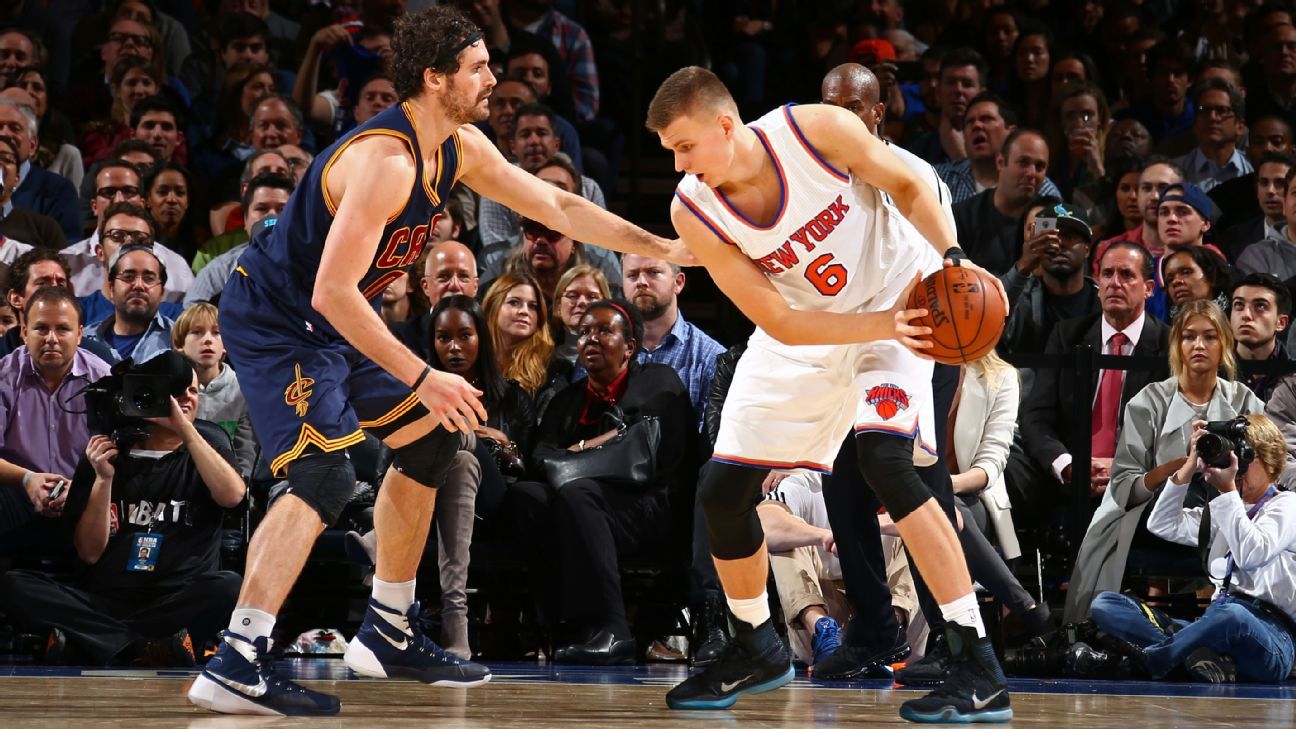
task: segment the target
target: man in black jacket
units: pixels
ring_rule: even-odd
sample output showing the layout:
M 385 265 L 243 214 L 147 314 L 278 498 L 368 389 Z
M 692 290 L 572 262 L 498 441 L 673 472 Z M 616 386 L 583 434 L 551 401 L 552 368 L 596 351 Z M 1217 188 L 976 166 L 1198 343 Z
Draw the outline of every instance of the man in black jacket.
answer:
M 1146 385 L 1168 377 L 1168 327 L 1145 313 L 1146 302 L 1153 290 L 1153 258 L 1143 247 L 1123 241 L 1110 245 L 1099 264 L 1099 289 L 1102 312 L 1060 322 L 1046 346 L 1045 353 L 1066 356 L 1077 346 L 1088 346 L 1103 354 L 1124 355 L 1158 360 L 1153 369 L 1107 370 L 1098 373 L 1091 385 L 1096 395 L 1092 403 L 1077 402 L 1076 396 L 1081 390 L 1069 361 L 1055 368 L 1039 368 L 1031 397 L 1024 399 L 1019 421 L 1025 452 L 1013 451 L 1005 474 L 1014 510 L 1024 515 L 1017 523 L 1046 523 L 1066 486 L 1071 483 L 1075 439 L 1089 436 L 1091 445 L 1090 481 L 1089 494 L 1096 499 L 1102 495 L 1109 480 L 1113 446 L 1127 402 Z M 1119 403 L 1108 403 L 1100 392 L 1111 377 L 1120 378 Z M 1075 415 L 1088 408 L 1093 414 L 1091 432 L 1087 435 L 1076 426 L 1088 421 Z

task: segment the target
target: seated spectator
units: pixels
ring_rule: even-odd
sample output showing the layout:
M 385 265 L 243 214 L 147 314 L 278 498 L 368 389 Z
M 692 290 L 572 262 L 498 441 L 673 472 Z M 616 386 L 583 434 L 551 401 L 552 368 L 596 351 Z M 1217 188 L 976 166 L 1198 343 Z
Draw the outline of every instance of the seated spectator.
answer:
M 939 177 L 948 184 L 953 203 L 958 203 L 997 186 L 999 173 L 996 162 L 1007 136 L 1016 129 L 1016 114 L 1001 98 L 989 91 L 978 95 L 969 102 L 963 122 L 963 133 L 967 155 L 965 159 L 941 164 L 935 167 Z M 1046 176 L 1039 194 L 1060 196 L 1055 184 Z
M 12 553 L 48 547 L 55 530 L 34 522 L 34 516 L 57 517 L 63 509 L 67 493 L 55 493 L 58 482 L 70 483 L 81 453 L 90 439 L 83 389 L 109 372 L 108 365 L 98 357 L 79 347 L 83 330 L 78 305 L 67 289 L 59 286 L 43 286 L 27 297 L 23 326 L 12 330 L 23 334 L 23 344 L 0 360 L 0 549 Z
M 288 91 L 294 86 L 293 72 L 276 68 L 270 52 L 270 32 L 262 18 L 243 12 L 222 13 L 209 32 L 210 48 L 198 48 L 187 60 L 181 73 L 185 86 L 191 90 L 196 121 L 201 121 L 199 132 L 207 139 L 223 136 L 221 120 L 231 110 L 227 94 L 232 76 L 239 75 L 240 69 L 255 65 L 267 69 L 269 86 L 245 101 L 250 102 L 261 95 L 277 90 Z M 244 107 L 241 118 L 244 124 L 251 110 Z M 236 109 L 239 96 L 235 95 L 232 100 Z
M 789 646 L 797 660 L 814 667 L 835 653 L 842 642 L 842 625 L 846 625 L 852 614 L 822 491 L 822 477 L 818 473 L 799 471 L 765 483 L 774 484 L 756 510 L 765 536 L 778 598 L 788 629 Z M 919 614 L 916 594 L 901 540 L 894 536 L 882 536 L 892 606 L 901 625 L 914 625 L 910 617 Z
M 907 136 L 904 147 L 932 165 L 959 161 L 967 157 L 964 120 L 971 100 L 986 89 L 986 80 L 989 70 L 982 56 L 971 48 L 954 48 L 940 57 L 938 77 L 936 81 L 936 108 L 940 113 L 937 127 L 925 132 Z
M 18 316 L 14 308 L 6 300 L 0 300 L 0 338 L 4 337 L 8 331 L 19 326 Z
M 1291 294 L 1286 285 L 1272 274 L 1256 273 L 1244 277 L 1235 284 L 1230 295 L 1230 322 L 1236 343 L 1236 354 L 1239 361 L 1288 361 L 1292 359 L 1281 341 L 1285 339 L 1291 312 Z M 1244 373 L 1239 380 L 1263 401 L 1267 401 L 1280 379 L 1277 374 Z
M 157 151 L 159 164 L 177 163 L 188 164 L 188 155 L 187 142 L 184 131 L 184 120 L 180 109 L 165 97 L 156 96 L 140 100 L 132 110 L 129 122 L 132 138 L 147 142 Z
M 621 262 L 615 253 L 599 246 L 575 241 L 560 232 L 549 229 L 537 221 L 519 219 L 519 235 L 507 242 L 484 247 L 481 262 L 483 267 L 482 278 L 489 283 L 504 270 L 523 270 L 537 278 L 547 295 L 552 296 L 558 279 L 569 266 L 588 263 L 599 268 L 610 281 L 620 282 Z M 560 158 L 552 158 L 535 173 L 541 178 L 568 192 L 575 192 L 572 166 Z M 483 200 L 483 206 L 492 201 Z
M 1002 352 L 1042 352 L 1055 325 L 1060 321 L 1096 313 L 1100 308 L 1098 284 L 1087 276 L 1087 258 L 1092 240 L 1092 233 L 1083 209 L 1060 202 L 1046 202 L 1031 219 L 1031 209 L 1023 218 L 1023 228 L 1028 226 L 1032 233 L 1022 247 L 1020 258 L 1007 275 L 1005 285 L 1011 296 L 1018 289 L 999 347 Z M 1017 287 L 1015 280 L 1026 278 L 1025 283 Z
M 379 313 L 384 323 L 390 327 L 419 317 L 426 312 L 421 308 L 418 302 L 412 295 L 412 288 L 409 273 L 403 271 L 401 276 L 390 283 L 383 291 L 381 297 L 381 307 Z
M 1210 190 L 1210 196 L 1222 213 L 1217 223 L 1222 231 L 1254 218 L 1262 213 L 1257 204 L 1255 190 L 1257 183 L 1254 173 L 1221 183 Z M 1272 115 L 1265 115 L 1248 122 L 1246 156 L 1251 165 L 1258 170 L 1265 157 L 1271 153 L 1282 155 L 1292 155 L 1292 136 L 1291 127 L 1285 119 Z M 1281 211 L 1277 217 L 1281 219 Z
M 555 133 L 554 113 L 544 107 L 535 104 L 518 109 L 510 144 L 517 165 L 528 172 L 539 175 L 541 168 L 547 165 L 561 150 L 559 138 Z M 493 201 L 483 199 L 477 214 L 483 250 L 502 242 L 511 242 L 519 236 L 520 225 L 517 213 Z M 567 191 L 580 195 L 601 207 L 606 207 L 603 191 L 594 180 L 575 171 L 568 157 L 569 177 L 580 185 L 571 184 Z M 555 180 L 545 179 L 553 184 Z
M 332 24 L 319 29 L 310 38 L 296 76 L 293 97 L 315 129 L 341 135 L 399 101 L 392 82 L 383 72 L 383 64 L 391 55 L 391 27 L 365 25 L 354 33 L 342 24 Z M 319 91 L 319 83 L 322 67 L 328 68 L 338 83 L 335 88 Z
M 253 153 L 243 165 L 237 188 L 237 195 L 225 201 L 212 200 L 208 213 L 209 223 L 214 234 L 194 255 L 192 269 L 197 275 L 211 260 L 249 241 L 246 222 L 246 211 L 240 204 L 247 195 L 248 186 L 252 179 L 262 174 L 273 174 L 293 179 L 291 169 L 285 157 L 276 149 L 262 149 Z
M 1194 123 L 1196 107 L 1190 101 L 1187 94 L 1193 60 L 1191 53 L 1182 40 L 1177 38 L 1168 38 L 1157 43 L 1147 52 L 1146 63 L 1147 75 L 1151 82 L 1149 97 L 1124 110 L 1119 116 L 1127 116 L 1138 119 L 1149 132 L 1155 145 L 1180 132 L 1190 129 Z
M 1139 228 L 1142 222 L 1142 212 L 1138 205 L 1138 180 L 1145 163 L 1145 157 L 1129 153 L 1113 152 L 1122 148 L 1112 141 L 1114 132 L 1109 132 L 1103 167 L 1105 172 L 1104 177 L 1084 183 L 1072 190 L 1072 202 L 1086 210 L 1097 241 L 1124 234 Z M 1133 120 L 1126 120 L 1126 124 L 1139 124 Z
M 113 147 L 122 141 L 136 137 L 132 120 L 135 106 L 142 101 L 160 94 L 165 84 L 165 77 L 160 67 L 140 56 L 127 56 L 117 63 L 109 82 L 113 99 L 109 114 L 105 117 L 91 121 L 85 127 L 80 140 L 87 164 L 93 164 L 109 157 Z
M 136 139 L 129 139 L 118 144 L 113 148 L 110 159 L 123 161 L 135 167 L 142 179 L 160 166 L 156 148 L 146 142 Z M 92 205 L 97 191 L 96 178 L 99 167 L 106 163 L 101 162 L 91 166 L 82 181 L 80 192 L 81 211 L 87 226 L 97 226 L 97 219 L 92 210 Z
M 27 627 L 54 631 L 55 641 L 93 664 L 126 664 L 187 667 L 195 664 L 194 646 L 216 638 L 236 600 L 242 580 L 237 573 L 219 570 L 220 538 L 224 510 L 240 505 L 246 486 L 232 465 L 228 436 L 210 424 L 194 422 L 200 397 L 196 377 L 178 353 L 160 357 L 154 370 L 171 376 L 172 412 L 169 417 L 152 419 L 149 435 L 132 449 L 121 448 L 106 434 L 92 437 L 72 480 L 64 517 L 72 526 L 74 548 L 84 567 L 75 577 L 64 581 L 36 571 L 12 570 L 0 578 L 0 605 L 15 621 Z
M 1096 84 L 1080 82 L 1066 85 L 1053 100 L 1049 125 L 1051 176 L 1060 182 L 1061 196 L 1070 199 L 1078 187 L 1106 177 L 1106 134 L 1110 126 L 1110 113 L 1106 97 Z
M 704 421 L 706 400 L 716 370 L 716 359 L 725 349 L 705 332 L 686 320 L 680 310 L 678 297 L 685 284 L 685 275 L 681 267 L 667 261 L 627 253 L 623 258 L 622 287 L 627 298 L 638 311 L 644 322 L 644 333 L 636 353 L 639 364 L 664 364 L 674 368 L 688 391 L 700 432 Z
M 184 302 L 186 307 L 201 301 L 209 301 L 215 303 L 229 278 L 235 271 L 239 258 L 250 244 L 252 236 L 259 231 L 272 225 L 287 203 L 293 189 L 292 179 L 276 173 L 262 173 L 253 178 L 247 185 L 241 205 L 243 212 L 245 241 L 236 245 L 214 258 L 199 271 L 187 293 Z
M 674 491 L 694 484 L 696 472 L 693 452 L 695 421 L 686 389 L 669 366 L 635 363 L 635 352 L 642 337 L 642 325 L 635 310 L 624 302 L 612 300 L 590 304 L 580 326 L 579 355 L 590 376 L 559 393 L 546 412 L 536 435 L 535 468 L 545 461 L 545 453 L 583 451 L 603 445 L 619 433 L 604 416 L 618 408 L 630 424 L 643 417 L 658 417 L 661 433 L 650 482 L 631 485 L 583 477 L 565 484 L 518 482 L 507 491 L 505 506 L 511 529 L 527 562 L 541 624 L 553 631 L 562 620 L 572 629 L 572 643 L 554 649 L 554 662 L 606 665 L 633 663 L 637 654 L 622 598 L 618 563 L 621 556 L 662 554 L 671 542 Z
M 1227 264 L 1221 256 L 1206 247 L 1192 246 L 1169 252 L 1161 261 L 1161 277 L 1170 303 L 1169 312 L 1172 319 L 1182 307 L 1192 300 L 1211 300 L 1224 311 L 1232 307 L 1227 297 L 1232 284 Z
M 123 246 L 108 259 L 108 278 L 110 286 L 110 299 L 114 306 L 114 313 L 95 327 L 87 336 L 109 345 L 115 354 L 114 363 L 128 358 L 140 364 L 172 349 L 171 331 L 175 320 L 160 314 L 161 292 L 166 280 L 167 272 L 160 255 L 151 244 L 130 243 Z
M 998 158 L 999 175 L 996 186 L 955 205 L 954 209 L 959 245 L 972 260 L 996 276 L 1003 276 L 1019 256 L 1019 251 L 1013 250 L 1014 240 L 1019 222 L 1031 200 L 1038 194 L 1048 165 L 1049 153 L 1044 137 L 1034 130 L 1018 129 L 1008 135 Z
M 1296 551 L 1296 531 L 1290 527 L 1296 516 L 1296 497 L 1275 486 L 1287 456 L 1284 439 L 1273 421 L 1261 414 L 1248 414 L 1245 439 L 1254 451 L 1254 460 L 1243 462 L 1232 452 L 1228 468 L 1207 464 L 1196 451 L 1203 423 L 1195 421 L 1188 456 L 1167 482 L 1148 518 L 1148 531 L 1162 538 L 1200 550 L 1217 592 L 1204 614 L 1195 621 L 1172 620 L 1160 610 L 1115 592 L 1101 592 L 1092 603 L 1093 621 L 1106 633 L 1137 648 L 1133 655 L 1153 679 L 1160 679 L 1182 665 L 1197 682 L 1228 683 L 1238 680 L 1272 683 L 1286 681 L 1292 670 L 1296 601 L 1292 597 L 1292 572 Z M 1215 493 L 1207 505 L 1189 506 L 1190 483 L 1199 475 Z M 1202 546 L 1203 531 L 1209 540 Z
M 127 58 L 136 57 L 146 60 L 161 70 L 163 66 L 159 53 L 160 37 L 155 27 L 132 18 L 123 17 L 112 20 L 105 40 L 96 59 L 87 55 L 87 61 L 63 95 L 63 109 L 78 127 L 108 116 L 113 103 L 113 89 L 111 84 L 117 65 Z M 178 81 L 175 85 L 182 88 Z
M 1287 235 L 1286 205 L 1288 177 L 1296 164 L 1296 159 L 1287 153 L 1267 152 L 1258 161 L 1256 171 L 1246 176 L 1251 182 L 1252 202 L 1257 208 L 1257 213 L 1224 230 L 1218 237 L 1219 246 L 1230 260 L 1246 272 L 1268 272 L 1286 278 L 1296 274 L 1296 251 Z M 1257 248 L 1243 263 L 1242 257 L 1251 246 Z M 1273 244 L 1257 245 L 1271 240 Z M 1287 252 L 1289 247 L 1294 249 L 1292 253 Z
M 155 232 L 151 217 L 144 208 L 128 202 L 107 204 L 103 211 L 102 220 L 95 235 L 94 253 L 96 257 L 93 264 L 85 265 L 86 258 L 78 253 L 76 260 L 82 265 L 80 273 L 82 278 L 86 278 L 86 270 L 99 272 L 98 287 L 79 299 L 85 314 L 87 326 L 93 328 L 113 313 L 114 307 L 111 299 L 112 283 L 103 264 L 126 244 L 150 244 L 154 238 Z M 165 300 L 166 293 L 163 288 L 160 310 L 163 315 L 174 318 L 182 308 L 174 302 Z M 157 253 L 168 263 L 172 263 L 177 259 L 184 260 L 176 253 L 157 246 Z M 73 286 L 76 287 L 78 274 L 73 272 Z
M 49 249 L 35 248 L 20 255 L 10 267 L 5 300 L 20 322 L 23 316 L 26 300 L 40 288 L 55 286 L 71 290 L 68 267 L 63 256 Z M 20 327 L 12 327 L 0 340 L 0 356 L 8 355 L 24 344 L 24 335 Z M 109 346 L 83 337 L 80 346 L 106 362 L 110 362 L 114 357 Z M 84 309 L 80 309 L 80 319 L 84 322 Z
M 226 362 L 216 306 L 206 303 L 201 303 L 184 311 L 175 322 L 172 331 L 172 346 L 189 362 L 197 376 L 200 397 L 197 414 L 201 419 L 213 423 L 226 431 L 232 440 L 235 467 L 245 480 L 251 477 L 257 455 L 257 445 L 253 432 L 246 402 L 241 392 L 236 372 Z
M 39 143 L 39 125 L 33 108 L 6 97 L 0 97 L 0 129 L 15 140 L 18 166 L 17 175 L 18 185 L 12 192 L 13 204 L 19 207 L 54 219 L 61 229 L 65 240 L 79 239 L 81 228 L 76 189 L 68 179 L 33 164 L 31 158 Z
M 485 295 L 483 304 L 494 349 L 500 368 L 506 379 L 516 381 L 534 398 L 550 380 L 549 367 L 554 345 L 547 325 L 547 305 L 537 281 L 527 274 L 506 272 L 493 283 Z
M 203 224 L 199 222 L 198 207 L 192 197 L 196 190 L 189 171 L 175 162 L 170 162 L 153 172 L 145 181 L 145 200 L 157 226 L 157 243 L 191 258 L 205 242 L 209 235 Z
M 1236 87 L 1221 78 L 1201 80 L 1188 96 L 1196 103 L 1196 115 L 1193 122 L 1193 133 L 1196 144 L 1195 149 L 1174 161 L 1185 171 L 1185 180 L 1194 183 L 1207 193 L 1219 184 L 1254 172 L 1251 163 L 1237 146 L 1246 129 L 1244 98 Z
M 1154 269 L 1166 247 L 1160 239 L 1158 231 L 1158 210 L 1161 194 L 1170 186 L 1182 182 L 1183 173 L 1171 159 L 1163 157 L 1151 157 L 1146 160 L 1139 177 L 1137 199 L 1142 217 L 1142 226 L 1103 241 L 1094 252 L 1094 266 L 1096 275 L 1099 261 L 1109 245 L 1117 241 L 1127 241 L 1143 246 L 1154 256 Z M 1154 308 L 1153 313 L 1159 316 L 1164 312 Z
M 556 343 L 554 354 L 555 360 L 562 360 L 575 365 L 578 356 L 577 345 L 579 324 L 589 304 L 609 298 L 611 294 L 606 278 L 600 270 L 590 265 L 577 265 L 567 270 L 558 281 L 552 306 L 554 314 L 553 337 Z
M 286 161 L 295 184 L 300 183 L 315 156 L 298 145 L 284 144 L 275 149 Z M 446 203 L 448 214 L 454 215 L 449 212 L 451 204 L 456 201 L 451 200 Z
M 1011 453 L 1005 479 L 1019 524 L 1047 524 L 1055 521 L 1057 505 L 1068 502 L 1072 479 L 1073 451 L 1076 440 L 1087 435 L 1078 429 L 1074 414 L 1082 407 L 1091 409 L 1089 497 L 1096 498 L 1107 489 L 1110 467 L 1127 403 L 1146 385 L 1163 378 L 1165 370 L 1102 370 L 1099 375 L 1093 404 L 1077 402 L 1078 385 L 1071 367 L 1039 369 L 1035 384 L 1021 403 L 1020 426 L 1023 450 Z M 1088 346 L 1105 354 L 1165 359 L 1168 351 L 1166 325 L 1146 313 L 1145 304 L 1152 291 L 1153 272 L 1151 255 L 1138 245 L 1122 241 L 1111 245 L 1100 262 L 1099 287 L 1101 313 L 1058 323 L 1044 350 L 1046 354 L 1065 355 L 1078 345 Z
M 68 179 L 76 188 L 80 187 L 85 169 L 81 151 L 75 144 L 76 138 L 70 122 L 64 114 L 50 105 L 49 100 L 50 80 L 45 70 L 34 65 L 16 69 L 12 88 L 22 89 L 31 97 L 38 121 L 39 143 L 31 158 L 35 164 Z
M 519 77 L 505 74 L 497 77 L 497 81 L 488 101 L 489 116 L 487 120 L 474 123 L 497 147 L 506 158 L 512 160 L 516 159 L 512 143 L 517 112 L 521 109 L 537 104 L 540 100 L 534 87 L 527 81 Z M 569 158 L 578 171 L 583 171 L 583 152 L 577 131 L 573 125 L 562 116 L 554 115 L 554 130 L 558 145 Z
M 420 271 L 419 282 L 422 299 L 428 303 L 428 308 L 433 308 L 440 299 L 456 294 L 476 298 L 479 289 L 475 258 L 467 246 L 454 240 L 445 240 L 429 244 L 414 271 Z M 401 323 L 389 327 L 394 335 L 425 361 L 431 361 L 433 354 L 431 335 L 432 331 L 432 319 L 429 311 Z
M 66 246 L 66 236 L 56 220 L 50 217 L 26 208 L 14 199 L 15 188 L 18 184 L 20 164 L 19 143 L 15 137 L 7 136 L 9 125 L 0 118 L 0 131 L 5 132 L 0 138 L 0 233 L 6 237 L 29 245 L 58 250 Z M 6 107 L 0 104 L 0 117 Z
M 1192 439 L 1194 420 L 1219 421 L 1264 411 L 1264 404 L 1245 386 L 1229 379 L 1236 373 L 1233 336 L 1226 316 L 1213 302 L 1200 300 L 1187 303 L 1171 324 L 1169 354 L 1171 378 L 1145 386 L 1128 404 L 1111 469 L 1111 481 L 1082 541 L 1067 593 L 1065 623 L 1085 619 L 1097 594 L 1121 589 L 1130 548 L 1144 531 L 1140 524 L 1145 509 L 1161 490 L 1168 478 L 1182 467 Z
M 216 89 L 219 93 L 216 105 L 210 109 L 210 114 L 204 114 L 202 105 L 196 108 L 194 117 L 205 122 L 205 144 L 193 150 L 193 168 L 201 174 L 210 167 L 223 169 L 226 164 L 244 161 L 236 155 L 235 150 L 245 150 L 250 140 L 249 121 L 256 101 L 280 90 L 275 70 L 267 61 L 237 61 L 223 72 L 223 77 Z M 227 154 L 234 159 L 226 159 Z
M 576 118 L 572 94 L 563 70 L 562 62 L 553 45 L 543 39 L 528 33 L 521 33 L 510 39 L 507 58 L 504 65 L 505 78 L 518 78 L 528 83 L 536 95 L 531 103 L 540 103 L 550 107 L 564 120 Z

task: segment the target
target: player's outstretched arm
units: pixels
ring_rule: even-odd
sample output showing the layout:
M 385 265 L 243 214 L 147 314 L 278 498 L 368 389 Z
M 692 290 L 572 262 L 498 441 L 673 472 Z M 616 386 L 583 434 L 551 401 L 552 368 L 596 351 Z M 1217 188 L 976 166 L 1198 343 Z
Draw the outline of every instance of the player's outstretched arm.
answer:
M 312 296 L 312 306 L 356 349 L 405 384 L 417 384 L 419 398 L 440 423 L 451 430 L 470 430 L 486 420 L 486 413 L 478 398 L 482 394 L 457 375 L 436 371 L 423 375 L 429 366 L 394 336 L 360 292 L 359 284 L 373 260 L 387 221 L 404 206 L 407 193 L 413 187 L 416 168 L 408 147 L 395 137 L 373 136 L 354 141 L 333 164 L 325 181 L 331 199 L 340 202 L 326 241 Z
M 901 309 L 908 298 L 908 291 L 900 297 L 898 306 L 889 311 L 852 313 L 798 310 L 791 308 L 772 283 L 742 251 L 718 238 L 690 211 L 677 199 L 672 203 L 671 216 L 676 230 L 722 291 L 752 322 L 780 342 L 791 345 L 846 344 L 891 339 L 896 339 L 921 355 L 931 344 L 916 338 L 930 333 L 930 329 L 910 324 L 911 320 L 927 314 L 926 310 Z M 910 288 L 921 279 L 916 277 Z
M 612 250 L 668 260 L 684 265 L 695 265 L 696 261 L 679 240 L 673 241 L 656 236 L 575 194 L 568 193 L 509 163 L 478 129 L 465 125 L 458 132 L 464 148 L 463 170 L 460 179 L 476 192 L 576 240 L 590 242 Z

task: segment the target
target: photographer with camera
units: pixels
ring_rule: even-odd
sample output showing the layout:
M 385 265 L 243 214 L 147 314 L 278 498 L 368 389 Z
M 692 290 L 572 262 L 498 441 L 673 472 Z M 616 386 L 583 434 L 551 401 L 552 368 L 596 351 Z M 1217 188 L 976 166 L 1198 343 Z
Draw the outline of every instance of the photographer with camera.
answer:
M 128 363 L 97 383 L 87 394 L 96 426 L 112 435 L 93 435 L 73 476 L 64 516 L 83 567 L 71 580 L 56 579 L 38 571 L 12 570 L 0 578 L 0 609 L 25 627 L 53 630 L 53 645 L 70 644 L 82 660 L 99 664 L 194 665 L 193 646 L 215 639 L 235 603 L 242 579 L 236 573 L 219 570 L 220 529 L 225 510 L 239 505 L 244 498 L 245 484 L 234 468 L 229 436 L 215 425 L 195 419 L 200 396 L 196 374 L 179 353 L 169 351 L 139 366 Z M 143 418 L 143 414 L 169 413 L 162 417 Z
M 1161 678 L 1181 664 L 1197 679 L 1217 683 L 1240 679 L 1258 682 L 1281 682 L 1291 674 L 1296 637 L 1296 497 L 1274 485 L 1286 462 L 1286 444 L 1276 424 L 1263 414 L 1252 414 L 1227 421 L 1194 421 L 1188 458 L 1167 482 L 1149 516 L 1148 530 L 1164 539 L 1199 548 L 1203 563 L 1219 592 L 1202 617 L 1191 623 L 1173 622 L 1143 603 L 1109 591 L 1098 595 L 1092 606 L 1094 622 L 1106 633 L 1137 648 L 1136 657 L 1153 678 Z M 1205 506 L 1185 507 L 1185 497 L 1203 481 L 1212 497 Z

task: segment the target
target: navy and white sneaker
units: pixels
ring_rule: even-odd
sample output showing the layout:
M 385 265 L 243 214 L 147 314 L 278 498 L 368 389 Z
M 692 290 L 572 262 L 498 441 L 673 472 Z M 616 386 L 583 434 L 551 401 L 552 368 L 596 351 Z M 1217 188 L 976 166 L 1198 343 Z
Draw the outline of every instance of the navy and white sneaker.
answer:
M 226 714 L 244 714 L 274 716 L 333 716 L 340 712 L 340 703 L 336 697 L 311 690 L 277 675 L 266 656 L 272 644 L 265 636 L 252 641 L 240 635 L 225 631 L 215 654 L 191 686 L 188 695 L 190 702 L 199 707 Z
M 418 619 L 420 605 L 416 602 L 403 614 L 371 598 L 362 625 L 346 651 L 345 662 L 352 670 L 361 675 L 381 678 L 394 677 L 411 678 L 434 685 L 470 687 L 488 682 L 492 676 L 488 667 L 461 659 L 445 651 L 424 634 Z
M 909 721 L 923 723 L 996 723 L 1010 721 L 1013 717 L 1006 681 L 988 638 L 978 638 L 975 628 L 958 625 L 951 622 L 946 624 L 946 640 L 951 656 L 949 672 L 944 682 L 926 696 L 906 701 L 901 705 L 900 716 Z

